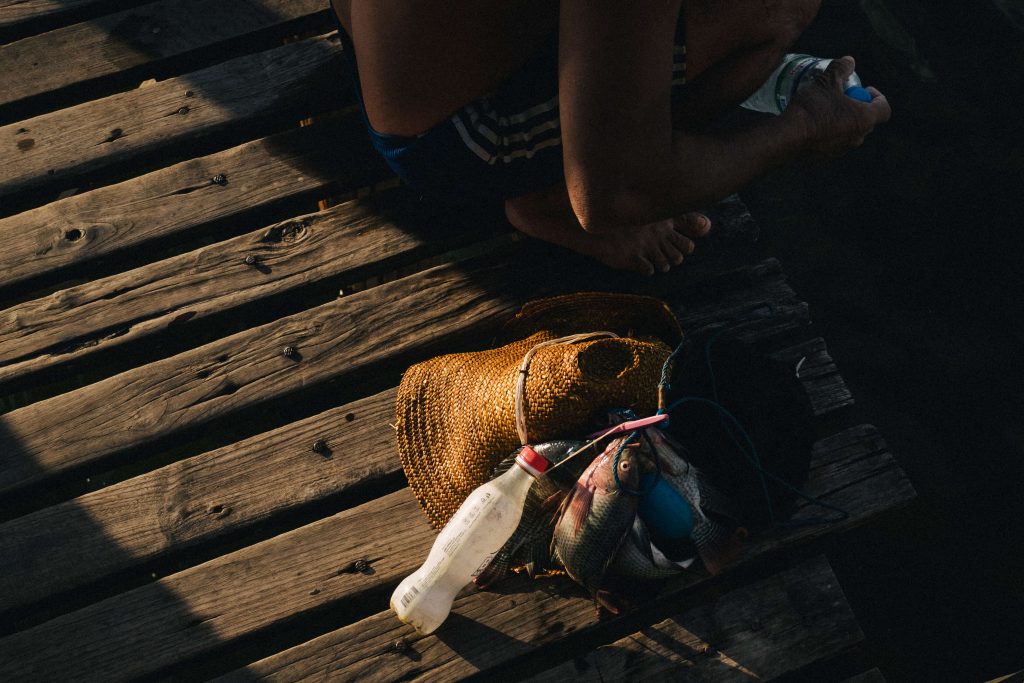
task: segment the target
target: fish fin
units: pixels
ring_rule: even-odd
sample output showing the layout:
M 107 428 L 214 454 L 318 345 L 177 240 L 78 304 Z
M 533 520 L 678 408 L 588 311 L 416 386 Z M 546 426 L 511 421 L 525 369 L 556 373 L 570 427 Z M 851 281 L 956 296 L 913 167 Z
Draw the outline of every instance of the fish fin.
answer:
M 506 577 L 509 571 L 509 555 L 502 550 L 495 557 L 487 567 L 478 575 L 474 579 L 474 583 L 480 588 L 484 589 L 489 587 Z
M 731 498 L 710 482 L 705 475 L 698 471 L 697 476 L 698 488 L 700 495 L 700 506 L 705 513 L 727 519 L 738 525 L 741 517 L 738 508 Z
M 569 520 L 573 523 L 574 532 L 578 534 L 589 516 L 594 497 L 594 490 L 588 487 L 578 486 L 573 492 L 572 500 L 568 504 L 563 514 L 569 514 Z
M 605 589 L 598 589 L 593 596 L 598 607 L 599 615 L 602 608 L 611 614 L 617 616 L 627 607 L 622 600 L 611 592 Z
M 716 525 L 720 529 L 707 543 L 698 543 L 698 552 L 705 567 L 711 575 L 716 575 L 740 556 L 743 544 L 749 535 L 745 527 L 738 527 L 728 532 L 722 525 L 716 522 L 709 520 L 708 524 Z
M 531 578 L 535 578 L 547 570 L 551 560 L 550 544 L 535 543 L 531 545 L 528 560 L 525 565 L 527 572 Z
M 540 504 L 540 509 L 545 512 L 556 510 L 558 506 L 560 506 L 562 502 L 568 493 L 558 490 L 553 493 Z

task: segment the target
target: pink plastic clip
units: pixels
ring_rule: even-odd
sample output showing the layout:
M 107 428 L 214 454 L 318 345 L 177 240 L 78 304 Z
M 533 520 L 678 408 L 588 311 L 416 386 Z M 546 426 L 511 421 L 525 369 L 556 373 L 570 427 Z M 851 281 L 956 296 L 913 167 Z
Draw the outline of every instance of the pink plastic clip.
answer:
M 623 422 L 608 429 L 590 434 L 586 439 L 591 440 L 611 435 L 628 432 L 639 429 L 660 424 L 668 420 L 669 414 L 661 414 L 639 419 Z

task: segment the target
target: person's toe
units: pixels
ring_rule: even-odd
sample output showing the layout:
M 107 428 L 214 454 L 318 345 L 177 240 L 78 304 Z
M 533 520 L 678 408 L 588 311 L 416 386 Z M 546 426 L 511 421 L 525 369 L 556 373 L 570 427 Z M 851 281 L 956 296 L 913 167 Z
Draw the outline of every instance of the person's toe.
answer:
M 651 261 L 643 255 L 638 254 L 633 257 L 632 261 L 634 270 L 642 275 L 650 276 L 655 273 L 655 268 Z
M 691 238 L 699 238 L 707 235 L 710 231 L 711 227 L 711 223 L 709 218 L 702 214 L 694 212 L 675 219 L 675 227 L 677 231 Z
M 677 250 L 685 256 L 691 255 L 695 249 L 695 244 L 691 239 L 673 230 L 669 235 L 669 241 Z

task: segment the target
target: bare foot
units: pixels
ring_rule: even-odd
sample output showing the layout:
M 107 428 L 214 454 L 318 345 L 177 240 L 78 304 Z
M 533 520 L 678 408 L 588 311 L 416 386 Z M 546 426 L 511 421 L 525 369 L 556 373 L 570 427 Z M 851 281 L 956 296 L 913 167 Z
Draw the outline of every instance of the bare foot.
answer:
M 695 246 L 693 239 L 702 237 L 710 231 L 710 219 L 698 213 L 690 213 L 679 218 L 625 228 L 621 232 L 597 235 L 584 231 L 569 206 L 567 196 L 563 202 L 559 197 L 548 194 L 508 200 L 505 205 L 507 217 L 514 227 L 526 234 L 565 247 L 596 259 L 612 268 L 635 271 L 645 275 L 652 275 L 658 271 L 665 272 L 682 263 L 685 257 L 693 253 Z

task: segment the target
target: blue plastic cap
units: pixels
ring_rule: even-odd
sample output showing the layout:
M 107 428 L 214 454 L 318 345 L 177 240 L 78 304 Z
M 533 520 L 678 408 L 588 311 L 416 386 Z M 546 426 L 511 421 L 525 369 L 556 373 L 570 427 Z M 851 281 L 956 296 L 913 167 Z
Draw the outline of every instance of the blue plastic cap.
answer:
M 694 524 L 693 512 L 688 502 L 666 481 L 658 475 L 650 474 L 642 476 L 641 487 L 649 492 L 640 498 L 638 512 L 641 518 L 656 532 L 668 538 L 687 538 L 691 536 Z M 654 480 L 653 488 L 650 484 Z
M 845 95 L 851 98 L 859 101 L 868 103 L 872 101 L 872 97 L 871 93 L 861 86 L 851 86 L 845 90 Z

